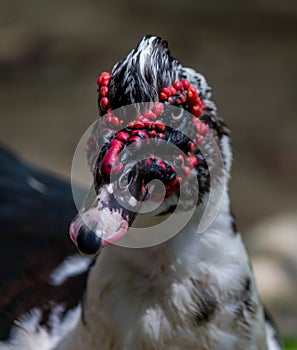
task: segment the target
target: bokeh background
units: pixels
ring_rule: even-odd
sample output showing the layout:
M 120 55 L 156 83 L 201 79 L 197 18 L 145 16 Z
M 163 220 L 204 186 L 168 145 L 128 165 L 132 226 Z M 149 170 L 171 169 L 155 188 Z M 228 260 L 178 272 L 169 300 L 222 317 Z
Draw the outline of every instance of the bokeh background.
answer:
M 27 161 L 69 179 L 72 157 L 77 143 L 82 134 L 97 117 L 96 79 L 101 70 L 110 70 L 115 62 L 127 54 L 144 34 L 157 34 L 168 41 L 173 55 L 185 65 L 193 67 L 205 75 L 213 89 L 213 98 L 216 102 L 220 114 L 231 128 L 234 154 L 231 188 L 233 207 L 237 222 L 250 251 L 259 286 L 260 294 L 277 320 L 283 334 L 290 337 L 297 336 L 297 201 L 297 118 L 296 113 L 297 91 L 297 6 L 296 0 L 206 1 L 158 1 L 142 2 L 134 0 L 120 1 L 71 0 L 49 1 L 32 1 L 0 0 L 0 105 L 1 111 L 0 142 L 15 151 Z

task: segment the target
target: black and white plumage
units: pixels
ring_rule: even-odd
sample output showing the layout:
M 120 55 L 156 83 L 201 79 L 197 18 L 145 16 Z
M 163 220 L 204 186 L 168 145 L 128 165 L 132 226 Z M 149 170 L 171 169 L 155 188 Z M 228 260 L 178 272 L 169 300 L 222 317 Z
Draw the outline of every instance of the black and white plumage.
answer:
M 274 326 L 266 315 L 258 295 L 252 270 L 239 233 L 234 228 L 227 189 L 218 215 L 208 229 L 201 234 L 197 235 L 197 217 L 193 216 L 189 223 L 172 239 L 154 247 L 135 249 L 109 245 L 102 250 L 94 263 L 93 258 L 76 256 L 63 231 L 75 210 L 71 200 L 70 187 L 66 184 L 25 166 L 2 150 L 0 186 L 5 190 L 1 194 L 3 204 L 1 234 L 4 262 L 0 265 L 6 300 L 0 304 L 1 317 L 0 334 L 3 341 L 0 345 L 0 350 L 69 349 L 107 350 L 112 349 L 134 350 L 173 349 L 208 349 L 212 350 L 253 349 L 280 350 L 281 346 L 277 339 Z M 111 74 L 109 99 L 113 109 L 134 102 L 157 101 L 161 89 L 185 78 L 196 88 L 205 105 L 201 118 L 209 127 L 222 153 L 226 171 L 229 176 L 232 158 L 229 142 L 229 132 L 223 122 L 218 118 L 214 104 L 210 99 L 210 89 L 203 76 L 189 68 L 185 68 L 170 55 L 166 43 L 159 38 L 148 36 L 123 60 L 115 65 Z M 98 197 L 91 209 L 102 200 L 104 206 L 98 208 L 103 228 L 109 215 L 114 216 L 113 202 L 110 195 L 113 184 L 99 172 L 94 174 Z M 197 204 L 197 211 L 208 197 L 209 189 L 207 166 L 201 160 L 196 168 L 200 186 L 200 198 Z M 80 220 L 78 216 L 72 226 L 72 238 L 80 249 L 81 244 L 77 237 L 88 237 L 89 232 L 74 225 Z M 173 198 L 168 198 L 164 205 L 164 216 L 169 213 Z M 83 300 L 82 295 L 85 286 L 87 269 L 91 265 Z M 9 331 L 13 324 L 13 319 L 18 319 L 9 338 Z M 7 251 L 15 252 L 13 256 L 4 256 Z M 23 271 L 19 269 L 24 263 L 29 265 Z M 28 212 L 20 211 L 22 207 L 29 208 Z M 95 173 L 101 165 L 93 167 Z M 26 234 L 26 241 L 19 242 Z M 167 133 L 167 140 L 173 136 Z M 27 258 L 26 253 L 35 259 Z
M 52 345 L 52 340 L 46 335 L 51 323 L 55 324 L 58 319 L 66 315 L 71 310 L 72 316 L 79 305 L 85 287 L 88 267 L 91 263 L 91 259 L 79 255 L 67 237 L 69 222 L 76 212 L 76 208 L 73 202 L 70 184 L 37 169 L 26 165 L 4 148 L 0 148 L 0 230 L 1 234 L 0 255 L 0 288 L 1 292 L 0 309 L 0 349 L 34 349 L 36 341 L 36 348 L 47 349 Z M 30 328 L 35 335 L 40 334 L 40 341 L 33 337 L 26 330 Z M 10 338 L 12 343 L 16 345 L 8 345 L 6 340 Z

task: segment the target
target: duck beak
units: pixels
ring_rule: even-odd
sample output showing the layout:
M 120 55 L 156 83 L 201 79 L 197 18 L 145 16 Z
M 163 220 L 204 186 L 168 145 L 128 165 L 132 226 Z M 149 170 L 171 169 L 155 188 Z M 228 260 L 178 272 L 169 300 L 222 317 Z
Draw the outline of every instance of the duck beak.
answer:
M 132 210 L 131 204 L 128 209 L 115 198 L 112 184 L 104 184 L 99 188 L 98 195 L 93 187 L 90 189 L 78 214 L 71 223 L 69 231 L 70 236 L 80 252 L 85 255 L 94 255 L 100 252 L 103 247 L 116 242 L 126 235 L 130 226 L 132 225 L 137 214 L 138 201 Z

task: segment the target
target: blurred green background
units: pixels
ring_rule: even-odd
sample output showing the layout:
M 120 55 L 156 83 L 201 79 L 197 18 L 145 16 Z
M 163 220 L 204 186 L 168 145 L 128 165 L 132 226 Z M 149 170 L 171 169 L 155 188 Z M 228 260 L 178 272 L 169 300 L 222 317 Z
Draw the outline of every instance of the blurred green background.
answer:
M 290 337 L 297 336 L 297 214 L 296 194 L 297 190 L 297 121 L 296 112 L 297 90 L 297 0 L 257 0 L 245 2 L 233 1 L 160 1 L 141 2 L 133 0 L 123 1 L 68 0 L 52 1 L 28 1 L 0 0 L 0 96 L 1 116 L 0 141 L 32 163 L 69 178 L 72 158 L 77 142 L 85 130 L 97 118 L 96 79 L 101 70 L 110 70 L 114 63 L 128 53 L 144 34 L 157 34 L 168 41 L 173 55 L 179 59 L 183 65 L 191 66 L 205 75 L 213 89 L 213 98 L 217 104 L 219 113 L 231 128 L 234 153 L 234 161 L 231 185 L 233 210 L 252 257 L 261 296 L 274 315 L 283 334 Z

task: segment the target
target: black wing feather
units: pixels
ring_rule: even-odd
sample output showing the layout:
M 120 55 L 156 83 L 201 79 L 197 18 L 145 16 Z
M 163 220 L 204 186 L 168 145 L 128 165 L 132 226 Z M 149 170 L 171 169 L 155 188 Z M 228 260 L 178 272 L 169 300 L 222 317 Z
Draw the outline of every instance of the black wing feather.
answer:
M 44 172 L 26 165 L 20 161 L 11 153 L 5 149 L 0 147 L 0 288 L 1 292 L 0 305 L 0 340 L 7 339 L 15 319 L 36 307 L 40 308 L 43 312 L 43 317 L 41 321 L 45 324 L 53 304 L 62 303 L 65 307 L 65 311 L 76 306 L 80 301 L 86 285 L 87 272 L 77 276 L 69 278 L 61 286 L 54 286 L 49 283 L 49 277 L 52 271 L 68 256 L 76 253 L 76 249 L 69 238 L 68 229 L 71 219 L 75 216 L 77 211 L 73 201 L 70 184 Z M 42 184 L 43 191 L 39 191 L 29 184 L 32 180 Z

